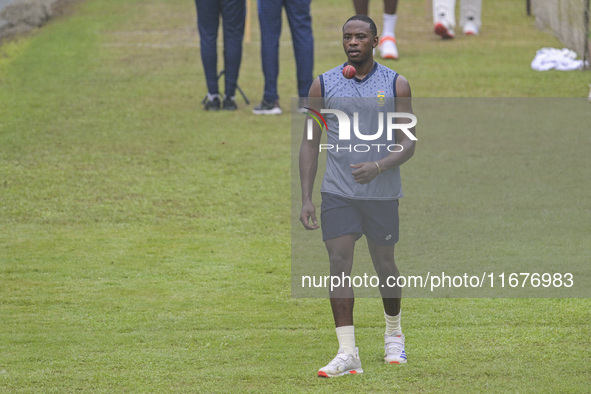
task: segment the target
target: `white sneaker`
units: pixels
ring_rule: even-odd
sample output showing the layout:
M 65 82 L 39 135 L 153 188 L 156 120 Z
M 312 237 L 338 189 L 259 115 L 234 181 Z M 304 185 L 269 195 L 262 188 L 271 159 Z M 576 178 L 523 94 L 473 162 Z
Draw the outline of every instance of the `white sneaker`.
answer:
M 261 103 L 257 106 L 253 108 L 252 112 L 257 115 L 281 115 L 282 111 L 279 105 L 278 101 L 273 102 L 269 102 L 263 99 Z
M 464 26 L 463 33 L 466 35 L 477 35 L 480 33 L 479 32 L 478 28 L 474 22 L 468 21 L 467 21 Z
M 434 28 L 434 32 L 438 35 L 442 37 L 444 39 L 453 39 L 455 36 L 455 32 L 444 22 L 439 22 L 435 24 Z
M 384 336 L 385 344 L 385 354 L 384 359 L 385 363 L 390 364 L 401 364 L 407 362 L 405 350 L 405 338 L 403 334 L 398 335 Z
M 351 374 L 363 373 L 363 369 L 361 367 L 361 362 L 359 356 L 359 349 L 355 347 L 355 354 L 345 353 L 343 348 L 341 346 L 336 356 L 329 364 L 319 370 L 318 375 L 320 377 L 336 377 Z
M 379 48 L 380 54 L 383 59 L 392 59 L 396 60 L 400 57 L 398 52 L 395 38 L 391 36 L 384 36 L 380 39 Z

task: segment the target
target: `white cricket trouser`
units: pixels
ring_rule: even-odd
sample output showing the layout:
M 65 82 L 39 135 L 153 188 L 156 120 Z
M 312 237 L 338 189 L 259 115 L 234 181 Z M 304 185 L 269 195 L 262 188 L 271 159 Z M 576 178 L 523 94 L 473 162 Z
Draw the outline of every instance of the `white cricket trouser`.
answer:
M 456 26 L 455 9 L 456 0 L 433 0 L 433 19 L 434 23 L 443 22 L 448 25 L 448 27 L 452 29 Z M 460 0 L 460 26 L 463 27 L 468 20 L 473 21 L 479 30 L 481 26 L 481 20 L 482 0 Z

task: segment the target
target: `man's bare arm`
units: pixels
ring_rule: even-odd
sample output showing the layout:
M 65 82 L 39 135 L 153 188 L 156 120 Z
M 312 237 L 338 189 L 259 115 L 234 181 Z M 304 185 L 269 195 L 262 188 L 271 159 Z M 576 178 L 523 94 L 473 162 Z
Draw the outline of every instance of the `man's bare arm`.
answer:
M 318 223 L 316 218 L 315 207 L 312 201 L 312 196 L 313 188 L 318 166 L 319 147 L 322 131 L 321 127 L 313 121 L 313 128 L 312 139 L 308 140 L 308 134 L 305 128 L 299 154 L 299 164 L 300 178 L 302 197 L 302 207 L 300 216 L 300 220 L 306 229 L 313 230 L 319 228 Z M 309 91 L 309 107 L 319 112 L 322 98 L 320 80 L 316 78 Z

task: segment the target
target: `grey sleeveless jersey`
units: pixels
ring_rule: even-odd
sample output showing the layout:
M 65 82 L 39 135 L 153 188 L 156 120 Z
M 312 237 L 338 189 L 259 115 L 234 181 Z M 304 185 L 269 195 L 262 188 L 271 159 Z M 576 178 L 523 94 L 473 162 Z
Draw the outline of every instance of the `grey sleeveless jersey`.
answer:
M 365 162 L 374 162 L 399 149 L 392 134 L 389 140 L 386 130 L 388 112 L 395 112 L 396 82 L 398 75 L 395 71 L 377 63 L 367 77 L 362 80 L 344 78 L 341 72 L 346 63 L 320 75 L 320 80 L 325 109 L 343 111 L 349 118 L 350 126 L 349 139 L 343 139 L 337 114 L 323 113 L 327 126 L 327 144 L 321 148 L 321 154 L 326 152 L 327 164 L 320 192 L 332 193 L 352 199 L 383 200 L 399 199 L 403 196 L 402 191 L 399 167 L 384 171 L 368 184 L 362 185 L 355 182 L 350 165 Z M 382 117 L 382 132 L 379 138 L 380 117 Z M 372 134 L 378 138 L 373 139 Z

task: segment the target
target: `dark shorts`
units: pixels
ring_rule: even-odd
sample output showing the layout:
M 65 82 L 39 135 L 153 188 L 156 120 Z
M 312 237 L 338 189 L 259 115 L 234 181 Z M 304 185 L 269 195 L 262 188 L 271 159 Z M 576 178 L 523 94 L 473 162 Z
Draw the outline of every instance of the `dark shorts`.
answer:
M 324 241 L 350 234 L 357 234 L 357 239 L 364 235 L 373 242 L 380 245 L 392 245 L 398 242 L 399 232 L 398 200 L 362 200 L 352 199 L 329 193 L 322 193 L 321 214 L 321 224 Z

